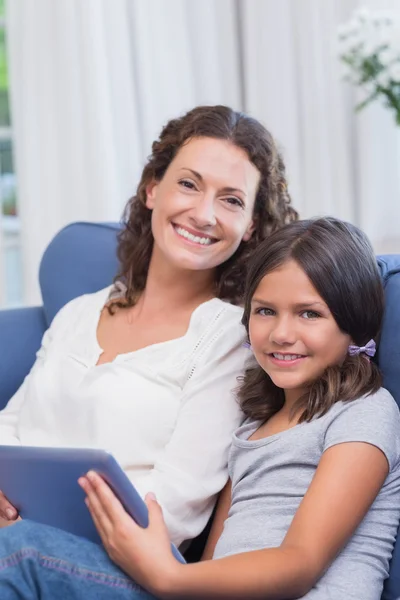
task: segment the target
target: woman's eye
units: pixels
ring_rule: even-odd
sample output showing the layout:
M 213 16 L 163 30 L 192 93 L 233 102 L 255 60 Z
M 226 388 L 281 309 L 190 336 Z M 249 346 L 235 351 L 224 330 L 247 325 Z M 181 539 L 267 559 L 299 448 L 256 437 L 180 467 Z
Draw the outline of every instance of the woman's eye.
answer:
M 307 311 L 303 311 L 302 316 L 306 319 L 315 319 L 320 317 L 321 315 L 318 313 L 314 311 L 310 310 L 305 310 Z
M 263 316 L 271 316 L 275 313 L 274 312 L 272 309 L 266 308 L 257 308 L 255 311 L 255 313 L 260 315 Z
M 229 197 L 225 198 L 225 200 L 227 203 L 233 206 L 237 206 L 243 208 L 244 206 L 244 205 L 243 201 L 238 198 L 234 197 Z
M 195 184 L 192 181 L 185 179 L 179 181 L 179 184 L 184 187 L 191 190 L 197 189 L 196 188 Z

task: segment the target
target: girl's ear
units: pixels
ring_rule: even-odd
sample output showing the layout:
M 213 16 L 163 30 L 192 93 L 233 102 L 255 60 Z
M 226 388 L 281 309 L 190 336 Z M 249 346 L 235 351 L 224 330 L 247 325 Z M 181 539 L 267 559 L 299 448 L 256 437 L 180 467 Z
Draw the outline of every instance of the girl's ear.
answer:
M 250 240 L 253 233 L 255 229 L 255 224 L 253 219 L 252 219 L 242 239 L 243 241 L 247 242 Z
M 153 209 L 155 205 L 157 188 L 158 184 L 154 179 L 153 181 L 146 186 L 146 207 L 149 209 Z
M 349 350 L 350 346 L 355 345 L 355 342 L 349 336 L 349 339 L 346 353 L 344 357 L 343 362 L 345 361 L 348 356 L 350 356 L 350 354 Z

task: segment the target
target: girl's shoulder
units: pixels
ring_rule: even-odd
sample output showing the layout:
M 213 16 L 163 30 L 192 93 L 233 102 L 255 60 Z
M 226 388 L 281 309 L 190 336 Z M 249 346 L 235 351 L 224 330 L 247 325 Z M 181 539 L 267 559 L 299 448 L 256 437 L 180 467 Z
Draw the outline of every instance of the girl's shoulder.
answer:
M 399 407 L 390 392 L 386 388 L 382 387 L 375 392 L 349 401 L 339 401 L 328 411 L 327 415 L 336 416 L 345 413 L 349 415 L 364 414 L 372 417 L 374 416 L 378 418 L 389 417 L 400 423 L 400 414 Z
M 383 451 L 387 458 L 391 469 L 400 467 L 400 413 L 398 405 L 389 391 L 381 387 L 376 393 L 363 396 L 352 401 L 338 402 L 329 410 L 323 418 L 324 424 L 324 450 L 336 444 L 343 442 L 365 442 L 375 445 Z

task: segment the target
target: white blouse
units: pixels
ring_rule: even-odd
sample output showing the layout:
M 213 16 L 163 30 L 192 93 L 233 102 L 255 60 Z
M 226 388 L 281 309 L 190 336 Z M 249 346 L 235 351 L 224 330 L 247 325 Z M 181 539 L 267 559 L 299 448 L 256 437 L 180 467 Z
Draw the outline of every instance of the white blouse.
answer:
M 242 309 L 216 298 L 203 303 L 193 313 L 185 336 L 117 356 L 114 361 L 95 366 L 103 349 L 99 347 L 96 332 L 101 312 L 109 297 L 111 287 L 95 293 L 78 297 L 62 308 L 45 334 L 35 364 L 20 388 L 0 413 L 0 443 L 45 446 L 104 448 L 113 454 L 141 494 L 153 491 L 162 507 L 171 538 L 178 546 L 184 540 L 193 538 L 203 529 L 211 513 L 216 495 L 227 481 L 227 457 L 232 433 L 241 422 L 241 413 L 232 391 L 237 385 L 237 378 L 243 371 L 250 350 L 243 347 L 245 332 L 241 323 Z

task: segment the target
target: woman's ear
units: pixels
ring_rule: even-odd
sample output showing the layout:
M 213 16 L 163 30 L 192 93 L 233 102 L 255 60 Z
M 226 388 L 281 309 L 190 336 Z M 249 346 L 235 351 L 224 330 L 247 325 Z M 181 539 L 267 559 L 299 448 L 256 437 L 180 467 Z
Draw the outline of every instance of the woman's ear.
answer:
M 156 199 L 156 195 L 158 183 L 154 180 L 153 181 L 149 183 L 146 187 L 146 207 L 149 209 L 154 209 Z
M 247 242 L 250 240 L 255 229 L 255 224 L 253 220 L 254 219 L 252 219 L 242 239 L 243 241 Z

